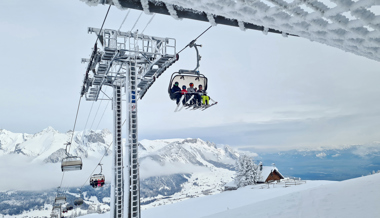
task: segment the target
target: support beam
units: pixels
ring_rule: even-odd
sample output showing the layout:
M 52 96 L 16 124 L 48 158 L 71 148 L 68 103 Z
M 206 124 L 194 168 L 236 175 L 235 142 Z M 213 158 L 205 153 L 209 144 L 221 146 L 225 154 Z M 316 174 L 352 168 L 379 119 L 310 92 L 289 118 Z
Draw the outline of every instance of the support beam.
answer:
M 191 9 L 186 9 L 177 10 L 178 6 L 172 5 L 177 14 L 178 18 L 198 20 L 198 21 L 209 22 L 208 18 L 206 13 L 198 11 Z M 156 1 L 156 4 L 150 1 L 148 3 L 150 12 L 160 14 L 166 15 L 170 15 L 170 14 L 164 2 Z M 141 0 L 115 0 L 124 8 L 128 8 L 138 10 L 144 10 L 141 4 Z M 226 18 L 222 16 L 215 15 L 214 18 L 216 24 L 226 25 L 235 27 L 239 27 L 238 20 Z M 243 22 L 245 29 L 249 29 L 261 31 L 265 31 L 264 26 L 259 26 L 251 23 Z M 282 32 L 274 29 L 269 28 L 267 32 L 273 33 L 282 34 Z M 113 1 L 106 1 L 105 4 L 113 4 Z M 298 36 L 291 34 L 285 34 L 292 36 Z
M 114 137 L 113 135 L 114 140 L 113 157 L 114 177 L 112 182 L 111 193 L 112 197 L 111 202 L 112 202 L 111 207 L 111 217 L 116 218 L 123 218 L 124 208 L 124 178 L 123 156 L 122 133 L 122 101 L 121 86 L 120 81 L 115 81 L 113 88 L 114 93 L 113 100 L 114 125 Z
M 137 107 L 137 75 L 136 63 L 131 62 L 129 66 L 129 72 L 127 88 L 127 93 L 129 93 L 127 113 L 129 117 L 129 127 L 127 131 L 128 137 L 129 161 L 129 171 L 130 169 L 129 178 L 129 197 L 128 214 L 128 218 L 141 218 L 140 209 L 140 185 L 139 174 L 138 151 L 138 138 Z

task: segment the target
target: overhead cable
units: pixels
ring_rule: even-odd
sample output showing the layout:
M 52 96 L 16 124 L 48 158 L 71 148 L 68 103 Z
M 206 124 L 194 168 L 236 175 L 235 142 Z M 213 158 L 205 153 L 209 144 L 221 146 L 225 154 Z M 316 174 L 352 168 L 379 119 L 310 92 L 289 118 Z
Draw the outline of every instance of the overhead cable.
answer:
M 141 16 L 143 12 L 144 11 L 142 11 L 136 21 L 134 25 L 133 26 L 130 31 L 132 32 L 132 31 L 135 27 Z
M 193 43 L 206 32 L 213 26 L 208 27 L 205 31 L 204 31 L 197 37 L 189 43 L 181 50 L 176 54 L 179 54 L 180 53 L 189 46 Z
M 130 12 L 130 9 L 128 9 L 128 11 L 121 24 L 118 30 L 118 33 L 122 27 Z
M 142 35 L 143 33 L 147 27 L 151 22 L 155 16 L 155 15 L 154 13 L 150 19 L 141 33 Z

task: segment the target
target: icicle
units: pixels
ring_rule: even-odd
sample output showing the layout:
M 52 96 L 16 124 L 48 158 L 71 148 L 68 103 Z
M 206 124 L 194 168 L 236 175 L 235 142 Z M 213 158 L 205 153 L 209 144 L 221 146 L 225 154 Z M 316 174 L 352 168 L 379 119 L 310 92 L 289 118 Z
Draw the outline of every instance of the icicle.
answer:
M 120 4 L 119 0 L 112 0 L 113 4 L 119 9 L 122 10 L 126 10 L 129 9 L 124 7 Z
M 98 0 L 79 0 L 84 2 L 88 5 L 91 6 L 97 6 L 99 4 Z
M 269 30 L 269 28 L 268 27 L 264 27 L 263 31 L 262 31 L 264 35 L 267 35 Z
M 152 14 L 149 9 L 149 0 L 141 0 L 141 4 L 143 8 L 144 13 L 150 15 Z
M 182 20 L 182 19 L 178 17 L 177 12 L 174 8 L 172 4 L 166 3 L 165 4 L 166 8 L 167 8 L 169 13 L 174 19 L 178 20 Z
M 240 30 L 245 31 L 246 29 L 244 25 L 244 22 L 242 21 L 238 21 L 238 23 Z
M 214 16 L 211 14 L 207 13 L 207 17 L 209 21 L 212 26 L 216 26 L 217 25 L 215 21 Z

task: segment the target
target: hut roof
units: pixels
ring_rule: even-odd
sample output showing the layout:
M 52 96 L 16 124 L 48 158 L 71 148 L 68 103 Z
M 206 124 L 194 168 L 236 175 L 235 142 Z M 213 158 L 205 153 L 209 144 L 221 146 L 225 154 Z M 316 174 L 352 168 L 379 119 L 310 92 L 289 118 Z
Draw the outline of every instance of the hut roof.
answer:
M 283 178 L 285 177 L 279 172 L 280 171 L 276 168 L 278 167 L 270 166 L 263 166 L 262 168 L 261 175 L 258 181 L 259 182 L 265 182 L 268 177 L 271 173 L 275 171 Z

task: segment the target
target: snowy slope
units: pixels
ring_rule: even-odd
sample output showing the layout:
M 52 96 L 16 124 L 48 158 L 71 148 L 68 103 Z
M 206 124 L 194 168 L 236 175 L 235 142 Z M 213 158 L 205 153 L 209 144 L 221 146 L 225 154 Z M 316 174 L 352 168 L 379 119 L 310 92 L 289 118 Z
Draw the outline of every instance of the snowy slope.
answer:
M 283 184 L 273 185 L 269 188 L 265 185 L 250 186 L 233 191 L 224 192 L 216 195 L 187 200 L 179 203 L 148 209 L 142 211 L 142 217 L 147 218 L 198 218 L 202 217 L 213 218 L 247 218 L 258 217 L 263 218 L 267 217 L 294 218 L 294 217 L 301 218 L 307 217 L 312 218 L 317 217 L 321 218 L 344 217 L 380 217 L 380 211 L 378 204 L 380 201 L 380 189 L 377 187 L 380 180 L 380 174 L 367 176 L 340 182 L 320 181 L 308 181 L 304 184 L 285 188 Z M 91 215 L 85 216 L 86 218 L 95 217 L 99 218 L 106 217 L 110 217 L 108 213 L 100 215 Z
M 140 170 L 141 179 L 157 176 L 168 176 L 174 180 L 179 175 L 186 181 L 181 184 L 181 189 L 170 195 L 160 195 L 146 198 L 141 202 L 153 202 L 143 206 L 144 209 L 176 202 L 196 197 L 220 193 L 223 189 L 224 184 L 232 180 L 234 173 L 234 166 L 238 153 L 227 146 L 221 147 L 217 147 L 214 143 L 206 142 L 200 139 L 177 139 L 173 140 L 142 140 L 140 154 L 141 159 Z M 172 188 L 164 186 L 159 189 L 166 189 L 170 193 Z
M 292 193 L 273 199 L 267 200 L 244 206 L 205 217 L 210 218 L 222 218 L 237 217 L 241 218 L 260 217 L 301 217 L 316 218 L 321 217 L 325 218 L 334 217 L 380 217 L 380 210 L 378 206 L 380 199 L 380 190 L 378 184 L 380 180 L 380 174 L 377 174 L 327 185 L 302 191 Z

